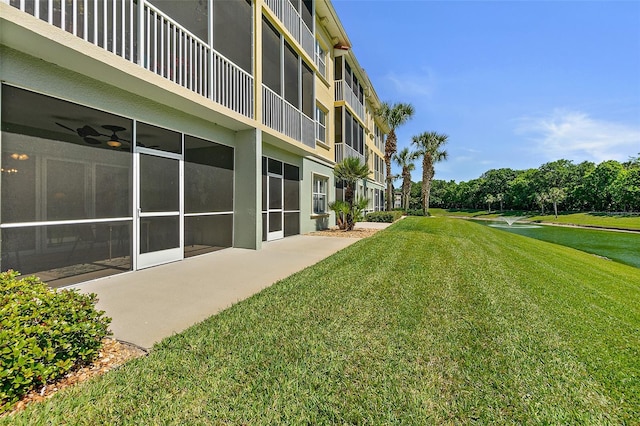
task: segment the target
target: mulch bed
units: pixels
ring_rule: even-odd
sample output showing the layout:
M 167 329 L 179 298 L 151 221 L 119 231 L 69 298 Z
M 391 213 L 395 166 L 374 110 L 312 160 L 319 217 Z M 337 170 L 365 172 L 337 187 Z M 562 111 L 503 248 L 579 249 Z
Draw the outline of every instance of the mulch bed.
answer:
M 340 230 L 336 227 L 330 229 L 326 230 L 312 232 L 304 235 L 317 236 L 339 237 L 344 238 L 365 238 L 370 236 L 381 230 L 379 229 L 370 229 L 366 228 L 360 229 L 356 229 L 349 231 Z
M 3 417 L 15 413 L 24 409 L 28 404 L 45 400 L 49 398 L 58 391 L 72 385 L 83 382 L 93 377 L 99 376 L 122 365 L 132 359 L 147 355 L 146 351 L 136 346 L 109 338 L 105 338 L 101 349 L 95 361 L 89 365 L 70 372 L 63 377 L 56 381 L 48 384 L 27 394 L 19 401 L 16 404 L 12 410 L 1 415 Z

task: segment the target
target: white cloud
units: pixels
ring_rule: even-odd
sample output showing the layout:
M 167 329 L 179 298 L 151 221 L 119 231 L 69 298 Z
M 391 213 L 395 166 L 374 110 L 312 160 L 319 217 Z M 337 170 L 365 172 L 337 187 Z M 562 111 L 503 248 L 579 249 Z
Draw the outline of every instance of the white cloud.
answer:
M 558 109 L 543 117 L 524 117 L 518 120 L 519 124 L 515 132 L 529 137 L 533 144 L 530 150 L 551 160 L 563 158 L 576 161 L 592 161 L 597 163 L 607 160 L 614 160 L 623 161 L 640 150 L 640 126 L 635 126 L 596 119 L 583 112 L 563 110 Z
M 389 82 L 390 82 L 396 92 L 401 95 L 422 96 L 431 97 L 435 91 L 436 85 L 436 79 L 435 74 L 431 68 L 423 68 L 421 72 L 400 73 L 392 72 L 388 73 L 384 78 Z

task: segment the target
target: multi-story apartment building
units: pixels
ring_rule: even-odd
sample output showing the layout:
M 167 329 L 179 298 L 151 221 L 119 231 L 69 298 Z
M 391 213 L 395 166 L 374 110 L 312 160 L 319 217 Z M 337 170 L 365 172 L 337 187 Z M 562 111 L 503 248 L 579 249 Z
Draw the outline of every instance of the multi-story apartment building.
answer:
M 344 29 L 329 0 L 0 0 L 1 157 L 0 206 L 1 270 L 12 269 L 37 276 L 56 287 L 125 271 L 136 270 L 228 247 L 260 249 L 262 242 L 329 227 L 335 221 L 327 205 L 342 193 L 333 176 L 333 165 L 348 155 L 368 161 L 372 173 L 358 190 L 370 199 L 370 210 L 382 209 L 384 184 L 383 143 L 386 129 L 374 113 L 380 103 L 366 74 L 357 62 Z

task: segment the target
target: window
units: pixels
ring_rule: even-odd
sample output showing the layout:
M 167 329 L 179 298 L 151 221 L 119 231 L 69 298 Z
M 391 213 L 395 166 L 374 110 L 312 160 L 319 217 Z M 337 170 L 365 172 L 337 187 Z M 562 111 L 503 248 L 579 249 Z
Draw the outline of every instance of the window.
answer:
M 276 94 L 280 95 L 282 91 L 281 72 L 282 74 L 281 53 L 281 44 L 280 35 L 267 20 L 263 16 L 263 35 L 262 46 L 263 68 L 263 83 Z
M 315 54 L 315 61 L 321 76 L 324 77 L 326 76 L 326 53 L 318 41 L 316 39 Z
M 321 142 L 326 143 L 326 114 L 320 107 L 316 106 L 316 139 Z
M 252 48 L 253 32 L 252 34 L 253 23 L 252 14 L 253 14 L 251 2 L 246 0 L 237 0 L 233 1 L 215 1 L 212 3 L 213 11 L 213 46 L 216 50 L 248 73 L 252 74 Z M 180 1 L 180 9 L 184 9 L 186 5 L 194 2 L 188 2 Z M 206 8 L 206 2 L 202 2 Z
M 300 100 L 299 95 L 300 91 L 299 68 L 299 61 L 298 56 L 294 49 L 285 41 L 284 58 L 284 97 L 287 102 L 299 109 L 300 109 Z
M 313 180 L 313 214 L 325 214 L 327 211 L 327 198 L 328 178 L 324 177 L 325 176 L 314 175 Z
M 301 66 L 302 78 L 301 82 L 302 94 L 302 111 L 305 115 L 313 120 L 315 99 L 314 92 L 314 83 L 315 75 L 310 67 L 303 61 L 301 61 Z

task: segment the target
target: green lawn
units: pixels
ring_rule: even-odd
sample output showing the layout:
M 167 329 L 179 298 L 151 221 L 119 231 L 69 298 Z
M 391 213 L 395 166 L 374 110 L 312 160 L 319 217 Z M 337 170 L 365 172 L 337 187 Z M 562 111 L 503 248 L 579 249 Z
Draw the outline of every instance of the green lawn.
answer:
M 358 243 L 202 323 L 157 345 L 152 353 L 98 379 L 63 392 L 2 424 L 242 424 L 633 424 L 640 414 L 640 269 L 604 260 L 589 254 L 465 221 L 442 218 L 406 218 L 372 237 Z
M 619 215 L 608 215 L 604 213 L 570 213 L 566 214 L 559 214 L 557 220 L 553 214 L 542 216 L 532 216 L 527 218 L 527 220 L 554 223 L 580 225 L 635 230 L 640 230 L 640 215 L 629 216 Z
M 493 211 L 490 213 L 486 210 L 452 209 L 446 209 L 432 208 L 429 212 L 435 216 L 461 217 L 482 218 L 496 218 L 500 216 L 520 216 L 530 221 L 588 226 L 634 230 L 640 230 L 640 215 L 612 215 L 605 213 L 559 213 L 558 219 L 552 214 L 543 216 L 523 211 L 509 211 L 499 212 Z

